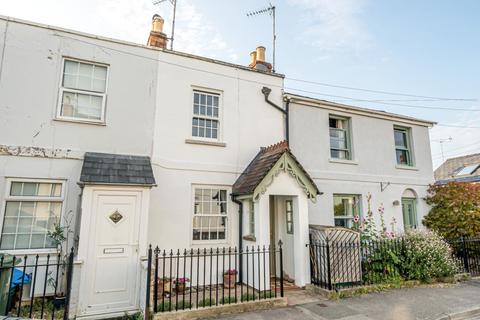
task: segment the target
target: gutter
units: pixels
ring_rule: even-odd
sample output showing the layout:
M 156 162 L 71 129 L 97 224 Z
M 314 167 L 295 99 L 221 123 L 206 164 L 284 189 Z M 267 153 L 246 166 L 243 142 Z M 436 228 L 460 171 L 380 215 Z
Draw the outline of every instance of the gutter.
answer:
M 243 253 L 242 255 L 243 247 L 243 202 L 238 200 L 236 196 L 237 195 L 231 194 L 231 200 L 239 206 L 239 258 L 239 274 L 238 272 L 239 277 L 239 281 L 242 282 L 243 278 Z
M 261 91 L 264 96 L 265 100 L 265 102 L 272 106 L 279 111 L 285 115 L 285 141 L 289 142 L 289 109 L 290 99 L 286 99 L 286 105 L 285 109 L 282 108 L 271 101 L 269 100 L 269 96 L 271 92 L 271 89 L 267 87 L 263 87 Z

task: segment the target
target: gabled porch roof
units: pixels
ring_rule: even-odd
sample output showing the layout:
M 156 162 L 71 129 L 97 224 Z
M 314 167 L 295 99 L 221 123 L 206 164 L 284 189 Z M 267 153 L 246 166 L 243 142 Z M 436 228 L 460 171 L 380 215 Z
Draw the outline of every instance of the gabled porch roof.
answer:
M 289 148 L 287 140 L 267 147 L 263 147 L 235 182 L 232 188 L 233 195 L 238 196 L 251 196 L 255 199 L 262 193 L 264 193 L 266 189 L 277 175 L 282 171 L 288 172 L 293 179 L 295 179 L 298 184 L 304 191 L 309 199 L 315 201 L 317 195 L 321 194 L 314 181 L 295 157 Z

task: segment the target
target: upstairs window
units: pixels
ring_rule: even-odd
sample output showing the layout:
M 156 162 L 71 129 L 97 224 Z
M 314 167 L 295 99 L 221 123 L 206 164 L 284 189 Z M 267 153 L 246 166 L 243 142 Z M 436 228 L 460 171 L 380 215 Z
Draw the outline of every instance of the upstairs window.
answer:
M 209 93 L 198 91 L 194 91 L 193 104 L 192 134 L 192 137 L 204 138 L 217 140 L 219 136 L 219 108 L 220 95 L 218 94 Z
M 413 166 L 412 154 L 410 136 L 410 129 L 408 128 L 394 127 L 394 137 L 395 143 L 396 157 L 397 165 Z
M 55 225 L 60 223 L 60 220 L 64 195 L 63 186 L 62 182 L 54 181 L 44 181 L 40 182 L 34 181 L 10 180 L 7 185 L 8 191 L 5 203 L 5 207 L 1 237 L 0 244 L 0 249 L 5 250 L 28 249 L 36 249 L 55 248 L 55 244 L 52 239 L 48 236 L 48 232 L 54 231 Z
M 330 154 L 332 159 L 351 160 L 352 158 L 351 152 L 350 133 L 349 119 L 345 118 L 330 116 L 329 120 L 330 142 Z
M 104 116 L 107 82 L 107 66 L 98 64 L 84 62 L 68 59 L 64 59 L 62 79 L 60 91 L 59 104 L 57 115 L 58 118 L 65 119 L 95 122 L 104 122 Z
M 250 202 L 249 200 L 249 205 L 248 224 L 248 233 L 250 236 L 254 236 L 255 234 L 255 217 L 254 202 L 252 199 Z

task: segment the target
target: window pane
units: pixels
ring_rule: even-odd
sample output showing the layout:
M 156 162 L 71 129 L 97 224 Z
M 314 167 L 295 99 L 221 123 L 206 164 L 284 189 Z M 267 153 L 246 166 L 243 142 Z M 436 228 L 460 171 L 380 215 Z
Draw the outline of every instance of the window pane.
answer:
M 25 249 L 29 248 L 30 244 L 30 234 L 18 234 L 16 238 L 15 249 Z
M 22 191 L 23 183 L 21 182 L 12 182 L 11 186 L 10 195 L 16 196 L 21 195 L 22 195 Z
M 33 196 L 37 194 L 37 184 L 35 183 L 26 182 L 24 183 L 23 184 L 23 188 L 22 195 L 25 196 Z
M 17 217 L 19 214 L 19 206 L 20 202 L 7 202 L 6 205 L 6 209 L 5 216 L 10 217 Z
M 397 146 L 404 147 L 406 148 L 407 146 L 406 132 L 402 130 L 394 130 L 395 145 Z
M 331 157 L 337 159 L 349 159 L 349 155 L 347 151 L 331 149 Z
M 79 63 L 75 61 L 65 60 L 64 74 L 65 73 L 75 75 L 78 73 L 78 67 Z
M 4 221 L 3 229 L 3 233 L 15 233 L 16 231 L 17 223 L 18 219 L 16 218 L 5 218 Z
M 34 212 L 34 208 L 35 204 L 34 202 L 21 202 L 20 211 L 20 216 L 33 216 Z
M 68 92 L 64 92 L 63 95 L 62 106 L 62 110 L 61 115 L 67 117 L 71 117 L 83 119 L 89 119 L 100 120 L 102 111 L 103 97 L 99 96 Z
M 2 235 L 1 242 L 1 249 L 7 250 L 9 249 L 14 249 L 15 235 Z
M 38 248 L 44 248 L 46 235 L 44 234 L 33 234 L 32 236 L 31 243 L 31 247 L 29 247 L 33 249 Z
M 397 164 L 408 165 L 409 161 L 408 160 L 408 151 L 406 150 L 401 150 L 397 149 L 396 152 Z

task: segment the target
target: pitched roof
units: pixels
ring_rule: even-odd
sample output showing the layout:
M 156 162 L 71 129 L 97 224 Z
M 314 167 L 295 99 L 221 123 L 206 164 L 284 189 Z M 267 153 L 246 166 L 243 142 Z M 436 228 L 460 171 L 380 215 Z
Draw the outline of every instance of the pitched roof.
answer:
M 146 185 L 151 186 L 156 184 L 150 160 L 148 156 L 141 156 L 123 155 L 103 153 L 96 153 L 86 152 L 84 158 L 80 179 L 81 183 L 100 184 L 140 185 Z
M 480 153 L 476 153 L 478 154 L 474 154 L 463 156 L 447 159 L 443 164 L 434 171 L 435 180 L 440 181 L 458 181 L 473 182 L 474 179 L 471 177 L 479 177 L 478 179 L 480 180 L 480 168 L 477 167 L 480 166 Z M 476 171 L 472 169 L 471 174 L 461 175 L 457 175 L 462 169 L 470 166 L 474 166 L 477 165 Z
M 321 194 L 313 180 L 290 151 L 287 140 L 267 147 L 263 147 L 235 182 L 232 188 L 232 193 L 235 195 L 245 195 L 252 194 L 258 186 L 283 155 L 286 153 L 292 158 L 298 167 L 309 181 L 314 187 L 317 194 Z

